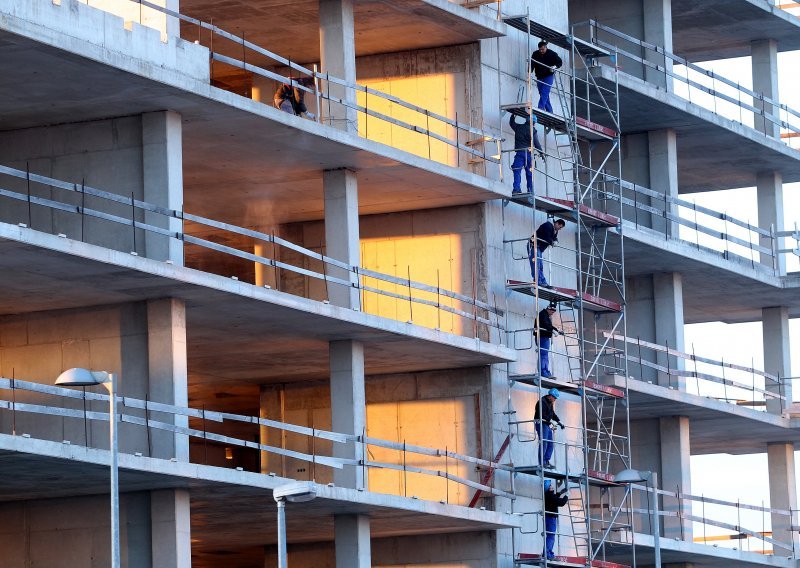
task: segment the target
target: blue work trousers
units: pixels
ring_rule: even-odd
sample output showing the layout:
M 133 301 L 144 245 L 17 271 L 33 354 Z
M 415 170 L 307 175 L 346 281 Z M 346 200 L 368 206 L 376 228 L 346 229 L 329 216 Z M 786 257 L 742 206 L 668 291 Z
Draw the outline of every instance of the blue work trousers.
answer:
M 554 449 L 553 438 L 553 431 L 550 426 L 541 422 L 536 422 L 536 430 L 539 437 L 539 465 L 549 462 L 552 457 Z
M 556 536 L 558 529 L 558 516 L 556 515 L 545 513 L 545 544 L 543 554 L 545 556 L 549 559 L 553 559 L 555 557 L 554 550 Z
M 555 77 L 554 73 L 541 79 L 537 79 L 537 87 L 539 94 L 538 108 L 551 113 L 553 112 L 553 108 L 550 102 L 550 93 Z
M 521 190 L 521 170 L 525 170 L 528 193 L 532 192 L 533 185 L 532 176 L 532 153 L 528 150 L 516 150 L 514 158 L 511 167 L 513 174 L 513 191 L 517 192 Z
M 546 337 L 540 337 L 538 341 L 539 352 L 540 370 L 541 376 L 547 378 L 552 376 L 549 366 L 549 353 L 550 351 L 552 338 Z
M 538 247 L 534 247 L 529 242 L 528 247 L 528 255 L 531 272 L 531 277 L 533 281 L 536 281 L 536 271 L 538 271 L 538 286 L 549 286 L 546 278 L 544 274 L 544 268 L 542 255 L 543 251 Z

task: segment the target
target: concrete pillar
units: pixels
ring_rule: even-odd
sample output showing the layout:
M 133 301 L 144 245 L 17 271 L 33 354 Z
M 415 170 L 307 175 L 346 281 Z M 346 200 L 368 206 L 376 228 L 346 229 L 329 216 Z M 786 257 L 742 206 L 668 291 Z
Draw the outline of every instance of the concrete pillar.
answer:
M 772 39 L 751 41 L 751 59 L 753 86 L 753 91 L 761 94 L 774 101 L 779 101 L 778 82 L 778 70 L 777 41 Z M 780 138 L 780 129 L 778 124 L 765 120 L 763 116 L 755 115 L 754 120 L 754 127 L 768 136 L 775 138 Z M 766 104 L 760 100 L 755 100 L 754 106 L 768 115 L 777 115 L 776 108 L 771 104 Z
M 147 304 L 147 337 L 149 382 L 148 386 L 149 400 L 179 406 L 188 406 L 188 384 L 185 305 L 182 300 L 172 299 L 151 300 Z M 181 461 L 189 461 L 188 436 L 155 429 L 150 433 L 151 439 L 152 457 L 167 459 L 175 458 Z M 183 427 L 188 427 L 188 418 L 165 413 L 151 412 L 150 419 L 174 424 Z
M 756 179 L 758 215 L 758 226 L 764 229 L 778 231 L 783 229 L 784 216 L 783 205 L 783 196 L 782 175 L 777 172 L 763 172 L 758 174 Z M 786 261 L 785 256 L 779 256 L 776 260 L 772 255 L 760 254 L 760 262 L 777 269 L 779 274 L 786 275 Z M 771 238 L 760 238 L 760 245 L 768 248 L 777 249 Z
M 660 130 L 648 132 L 649 160 L 649 175 L 650 183 L 649 188 L 672 198 L 678 198 L 678 174 L 676 134 L 673 129 Z M 678 238 L 678 224 L 663 217 L 659 218 L 653 214 L 653 221 L 652 228 L 661 232 L 667 236 Z M 678 212 L 677 206 L 665 200 L 651 198 L 651 206 L 661 209 L 666 214 L 677 216 Z
M 682 275 L 678 273 L 658 273 L 653 275 L 655 328 L 656 342 L 662 345 L 678 351 L 685 351 L 684 338 L 684 324 L 682 286 Z M 657 358 L 658 364 L 671 370 L 684 368 L 684 359 L 660 353 Z M 685 391 L 685 378 L 670 376 L 669 373 L 660 372 L 658 383 L 664 386 L 669 386 Z
M 190 499 L 188 490 L 159 490 L 150 492 L 151 518 L 152 568 L 191 568 L 191 562 Z
M 764 355 L 764 370 L 768 373 L 781 377 L 791 377 L 791 363 L 788 307 L 771 307 L 762 309 L 762 335 Z M 785 403 L 792 401 L 792 385 L 790 380 L 779 386 L 768 380 L 766 390 L 785 396 L 785 401 L 772 398 L 767 398 L 767 409 L 769 413 L 780 415 L 785 407 Z
M 366 428 L 366 409 L 364 375 L 364 355 L 363 346 L 360 342 L 346 340 L 330 342 L 330 379 L 332 431 L 354 435 L 363 435 Z M 334 515 L 336 559 L 337 568 L 366 568 L 370 566 L 370 537 L 369 518 L 365 515 Z M 341 470 L 334 470 L 334 483 L 338 486 L 359 489 L 367 489 L 367 479 L 362 468 L 358 466 L 346 466 Z M 356 442 L 345 444 L 333 444 L 333 457 L 359 460 L 363 459 L 362 446 Z
M 671 0 L 643 0 L 643 25 L 644 33 L 642 39 L 646 42 L 662 47 L 669 52 L 673 52 L 672 33 L 672 13 Z M 656 85 L 669 91 L 673 90 L 672 79 L 662 71 L 647 67 L 645 71 L 645 79 L 650 83 Z M 668 71 L 672 71 L 673 61 L 646 49 L 646 59 L 657 64 Z
M 355 42 L 353 0 L 319 0 L 320 49 L 321 59 L 321 72 L 325 73 L 354 85 L 356 81 Z M 337 128 L 353 133 L 357 133 L 357 113 L 353 107 L 324 101 L 322 111 L 326 121 Z M 336 84 L 323 81 L 321 89 L 332 96 L 346 101 L 353 106 L 356 100 L 355 91 L 351 88 L 346 88 Z
M 143 192 L 144 201 L 165 208 L 179 210 L 183 207 L 182 144 L 182 130 L 181 115 L 171 111 L 142 114 L 142 146 Z M 169 260 L 176 264 L 183 265 L 183 241 L 146 231 L 145 236 L 145 256 L 158 260 Z M 181 220 L 167 217 L 159 213 L 145 212 L 145 223 L 176 232 L 182 231 Z
M 365 515 L 335 515 L 334 521 L 336 564 L 337 568 L 371 568 L 370 532 L 369 518 Z
M 768 457 L 770 500 L 771 508 L 797 510 L 796 479 L 794 453 L 794 443 L 773 443 L 768 445 Z M 774 555 L 784 557 L 795 556 L 798 549 L 798 542 L 797 533 L 791 529 L 793 524 L 792 517 L 772 513 L 771 517 L 772 531 L 772 538 L 781 543 L 785 543 L 790 546 L 784 547 L 773 545 Z
M 360 241 L 358 207 L 357 177 L 355 171 L 343 169 L 327 170 L 323 172 L 323 184 L 325 216 L 326 255 L 352 266 L 360 265 Z M 329 300 L 332 304 L 353 309 L 360 309 L 360 298 L 355 274 L 345 269 L 327 266 L 328 275 L 352 282 L 353 286 L 347 288 L 339 284 L 328 283 Z
M 659 418 L 661 471 L 660 479 L 661 489 L 675 493 L 691 494 L 690 449 L 690 422 L 688 417 L 674 416 Z M 666 516 L 661 519 L 661 523 L 664 537 L 692 541 L 692 521 L 686 521 L 680 516 Z M 664 496 L 662 500 L 662 510 L 666 512 L 678 513 L 691 515 L 691 508 L 683 509 L 680 501 L 676 498 Z
M 260 409 L 259 414 L 260 418 L 280 421 L 284 421 L 284 389 L 282 385 L 260 385 Z M 260 453 L 260 473 L 268 473 L 273 472 L 281 476 L 286 477 L 284 457 L 265 451 Z M 280 448 L 285 447 L 285 433 L 281 430 L 260 425 L 259 432 L 259 443 Z

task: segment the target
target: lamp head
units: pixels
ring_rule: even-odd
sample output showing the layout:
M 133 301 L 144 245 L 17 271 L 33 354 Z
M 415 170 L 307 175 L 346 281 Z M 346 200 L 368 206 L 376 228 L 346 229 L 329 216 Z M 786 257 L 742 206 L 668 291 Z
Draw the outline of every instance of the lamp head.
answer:
M 315 484 L 310 482 L 296 482 L 279 486 L 273 490 L 273 497 L 277 503 L 282 500 L 290 502 L 305 502 L 313 500 L 317 496 Z
M 61 373 L 55 381 L 55 385 L 68 387 L 87 386 L 92 386 L 110 382 L 111 378 L 111 374 L 104 371 L 92 371 L 82 368 L 72 368 Z
M 642 482 L 649 480 L 652 474 L 650 471 L 642 471 L 631 469 L 625 469 L 614 475 L 614 480 L 616 483 L 627 484 Z

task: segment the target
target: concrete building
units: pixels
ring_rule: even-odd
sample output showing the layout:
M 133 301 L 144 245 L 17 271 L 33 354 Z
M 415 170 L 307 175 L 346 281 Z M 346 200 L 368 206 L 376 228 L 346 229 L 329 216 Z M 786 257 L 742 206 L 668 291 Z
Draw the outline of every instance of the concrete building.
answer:
M 314 0 L 280 4 L 263 0 L 0 0 L 0 248 L 0 540 L 4 567 L 80 568 L 111 565 L 109 397 L 103 387 L 54 387 L 58 374 L 73 367 L 118 375 L 119 540 L 123 567 L 273 567 L 282 549 L 274 490 L 296 481 L 308 482 L 316 498 L 306 503 L 284 502 L 289 564 L 294 568 L 584 566 L 679 564 L 794 567 L 798 556 L 794 445 L 800 434 L 790 377 L 789 318 L 800 317 L 800 279 L 785 262 L 799 250 L 800 236 L 784 226 L 783 183 L 800 181 L 800 152 L 786 143 L 800 132 L 800 114 L 779 99 L 777 53 L 800 48 L 800 19 L 766 0 L 582 1 Z M 771 505 L 748 502 L 748 492 L 727 501 L 692 494 L 691 455 L 768 453 Z M 685 323 L 762 321 L 765 364 L 762 370 L 688 351 L 683 341 Z M 514 138 L 509 119 L 533 114 L 543 150 L 534 154 L 533 194 L 512 194 Z M 752 222 L 694 205 L 684 193 L 756 186 L 759 205 Z M 550 94 L 553 111 L 542 110 L 529 61 L 541 38 L 563 59 Z M 552 469 L 543 467 L 534 414 L 549 388 L 560 390 Z M 543 557 L 545 480 L 566 490 L 553 559 Z M 753 90 L 703 69 L 697 62 L 750 55 Z M 529 259 L 529 237 L 543 222 L 561 219 L 566 225 L 542 257 L 547 286 Z M 552 302 L 556 307 L 548 377 L 538 350 L 537 314 Z M 287 113 L 273 97 L 284 83 L 297 100 Z M 642 482 L 622 483 L 614 475 L 624 469 L 643 471 Z

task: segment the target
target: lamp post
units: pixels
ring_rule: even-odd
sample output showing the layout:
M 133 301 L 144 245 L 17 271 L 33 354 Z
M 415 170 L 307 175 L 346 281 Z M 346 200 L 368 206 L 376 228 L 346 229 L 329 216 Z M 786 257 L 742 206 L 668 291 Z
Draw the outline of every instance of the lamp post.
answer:
M 660 529 L 660 520 L 658 498 L 658 477 L 657 472 L 647 471 L 642 471 L 630 469 L 625 469 L 614 476 L 614 481 L 627 485 L 638 482 L 650 482 L 653 492 L 653 530 L 654 544 L 655 568 L 661 568 Z
M 276 502 L 277 506 L 278 540 L 278 568 L 288 568 L 285 515 L 285 506 L 286 502 L 307 502 L 316 498 L 316 488 L 314 483 L 306 482 L 295 482 L 280 486 L 273 490 L 273 496 Z
M 118 444 L 117 418 L 116 405 L 116 396 L 117 378 L 116 374 L 103 371 L 91 371 L 81 368 L 72 368 L 60 374 L 54 383 L 58 386 L 73 387 L 81 387 L 98 385 L 103 384 L 109 391 L 109 412 L 110 462 L 111 524 L 111 568 L 121 568 L 119 516 Z

